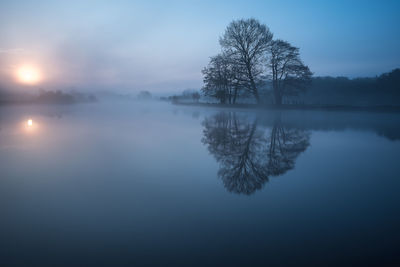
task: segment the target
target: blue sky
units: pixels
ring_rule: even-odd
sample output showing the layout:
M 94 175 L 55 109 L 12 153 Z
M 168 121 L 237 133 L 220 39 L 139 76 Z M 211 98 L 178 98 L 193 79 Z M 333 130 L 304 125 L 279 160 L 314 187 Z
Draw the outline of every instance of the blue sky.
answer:
M 135 91 L 145 89 L 159 92 L 174 91 L 190 88 L 200 88 L 202 84 L 201 70 L 207 63 L 209 58 L 220 51 L 218 40 L 227 25 L 234 19 L 253 17 L 266 24 L 277 38 L 286 40 L 299 47 L 304 61 L 316 75 L 349 76 L 374 76 L 400 66 L 400 15 L 400 1 L 211 1 L 14 1 L 1 0 L 0 5 L 0 80 L 2 84 L 12 85 L 12 74 L 19 65 L 27 62 L 36 65 L 43 73 L 43 87 L 55 87 L 63 89 L 112 89 L 124 91 Z

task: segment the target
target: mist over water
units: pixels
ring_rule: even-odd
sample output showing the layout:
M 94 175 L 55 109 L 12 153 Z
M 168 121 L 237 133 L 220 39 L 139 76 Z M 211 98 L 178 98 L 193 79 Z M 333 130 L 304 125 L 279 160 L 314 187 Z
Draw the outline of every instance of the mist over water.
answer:
M 228 264 L 264 265 L 313 264 L 321 265 L 382 264 L 400 261 L 396 245 L 400 240 L 398 226 L 400 222 L 399 194 L 400 120 L 398 113 L 298 111 L 253 111 L 240 109 L 187 107 L 158 102 L 138 102 L 114 103 L 100 102 L 86 105 L 0 106 L 0 212 L 0 256 L 7 265 L 18 264 L 27 265 L 45 261 L 52 266 L 81 264 L 108 265 L 129 265 L 138 264 L 161 265 L 165 263 L 185 265 Z
M 91 266 L 247 266 L 400 266 L 400 178 L 400 54 L 399 1 L 308 1 L 222 0 L 183 1 L 135 0 L 97 1 L 0 0 L 0 267 Z

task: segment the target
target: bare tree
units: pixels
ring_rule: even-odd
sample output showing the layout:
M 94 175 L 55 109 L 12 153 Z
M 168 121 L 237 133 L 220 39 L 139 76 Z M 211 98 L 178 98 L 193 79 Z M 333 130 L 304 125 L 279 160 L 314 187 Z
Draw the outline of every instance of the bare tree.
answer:
M 261 189 L 271 176 L 278 176 L 283 174 L 294 167 L 296 159 L 309 145 L 310 134 L 306 131 L 284 126 L 281 122 L 280 114 L 276 117 L 272 126 L 266 128 L 259 124 L 257 118 L 252 118 L 234 113 L 230 112 L 222 112 L 206 118 L 203 123 L 204 129 L 202 142 L 207 146 L 209 151 L 215 158 L 220 165 L 218 173 L 228 191 L 243 194 L 252 194 L 257 190 Z
M 310 83 L 312 74 L 307 65 L 304 65 L 300 58 L 299 48 L 293 46 L 287 42 L 282 40 L 273 40 L 269 49 L 269 56 L 268 61 L 271 73 L 272 73 L 272 83 L 275 101 L 276 104 L 281 105 L 283 101 L 283 96 L 294 96 L 305 90 Z
M 261 131 L 257 130 L 257 121 L 245 118 L 240 118 L 234 113 L 226 113 L 222 112 L 208 118 L 203 123 L 204 127 L 204 137 L 201 142 L 208 145 L 209 150 L 220 164 L 218 175 L 222 180 L 227 190 L 231 192 L 246 194 L 252 194 L 257 190 L 262 188 L 263 184 L 268 181 L 267 158 L 263 152 L 264 144 Z
M 273 36 L 268 27 L 262 24 L 258 21 L 254 19 L 242 19 L 231 22 L 226 29 L 224 34 L 220 39 L 220 43 L 224 52 L 238 69 L 243 71 L 240 76 L 247 85 L 247 89 L 251 92 L 259 104 L 261 100 L 259 94 L 258 86 L 262 83 L 263 79 L 264 67 L 262 64 L 262 60 L 269 47 Z
M 235 66 L 233 66 L 227 57 L 223 54 L 219 54 L 218 56 L 212 57 L 208 66 L 204 68 L 202 72 L 204 76 L 204 83 L 205 85 L 202 89 L 205 95 L 217 98 L 222 104 L 229 103 L 235 103 L 237 94 L 238 94 L 239 84 L 236 80 L 237 75 Z
M 201 98 L 200 94 L 198 92 L 194 92 L 193 94 L 192 92 L 192 99 L 197 103 L 198 103 L 200 98 Z

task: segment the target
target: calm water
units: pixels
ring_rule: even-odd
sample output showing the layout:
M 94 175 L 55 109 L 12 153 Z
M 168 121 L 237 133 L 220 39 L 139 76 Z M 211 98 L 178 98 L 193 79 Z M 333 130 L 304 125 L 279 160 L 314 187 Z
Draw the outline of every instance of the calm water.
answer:
M 360 265 L 371 264 L 383 266 L 400 264 L 400 193 L 400 113 L 288 111 L 258 113 L 240 110 L 194 108 L 157 104 L 120 103 L 67 106 L 21 106 L 0 108 L 0 257 L 1 265 L 96 265 L 227 265 Z

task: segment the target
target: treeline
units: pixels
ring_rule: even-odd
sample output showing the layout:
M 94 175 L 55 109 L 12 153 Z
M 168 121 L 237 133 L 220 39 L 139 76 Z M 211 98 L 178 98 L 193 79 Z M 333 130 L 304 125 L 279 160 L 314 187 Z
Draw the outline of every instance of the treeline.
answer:
M 170 101 L 174 103 L 194 103 L 192 102 L 198 103 L 201 97 L 200 93 L 195 90 L 189 89 L 187 89 L 182 92 L 182 93 L 178 95 L 174 95 L 166 97 L 161 97 L 160 100 L 165 101 Z
M 367 106 L 385 105 L 396 106 L 400 105 L 400 69 L 396 69 L 377 77 L 367 78 L 360 78 L 350 79 L 346 77 L 317 77 L 313 78 L 308 90 L 297 98 L 287 98 L 286 103 L 316 104 L 319 105 L 344 105 Z
M 309 69 L 302 61 L 300 57 L 299 48 L 293 46 L 285 40 L 273 39 L 273 35 L 267 26 L 254 19 L 242 19 L 233 21 L 229 24 L 219 42 L 221 46 L 221 53 L 211 58 L 208 66 L 203 69 L 204 83 L 202 90 L 205 96 L 213 97 L 223 104 L 227 103 L 231 104 L 235 104 L 239 98 L 245 98 L 252 97 L 259 104 L 265 102 L 262 91 L 269 83 L 271 86 L 274 103 L 279 105 L 283 103 L 285 97 L 290 96 L 296 96 L 307 89 L 311 82 L 312 73 Z
M 97 99 L 94 95 L 81 93 L 77 92 L 66 93 L 58 90 L 56 91 L 47 91 L 41 90 L 38 96 L 33 99 L 33 102 L 40 103 L 49 103 L 66 104 L 70 104 L 80 102 L 95 102 L 98 100 Z
M 97 100 L 96 96 L 89 94 L 82 93 L 78 92 L 71 92 L 67 93 L 59 90 L 54 91 L 40 90 L 37 94 L 25 93 L 13 93 L 4 90 L 0 90 L 0 104 L 18 104 L 22 103 L 53 104 L 69 104 L 87 102 L 96 102 Z

